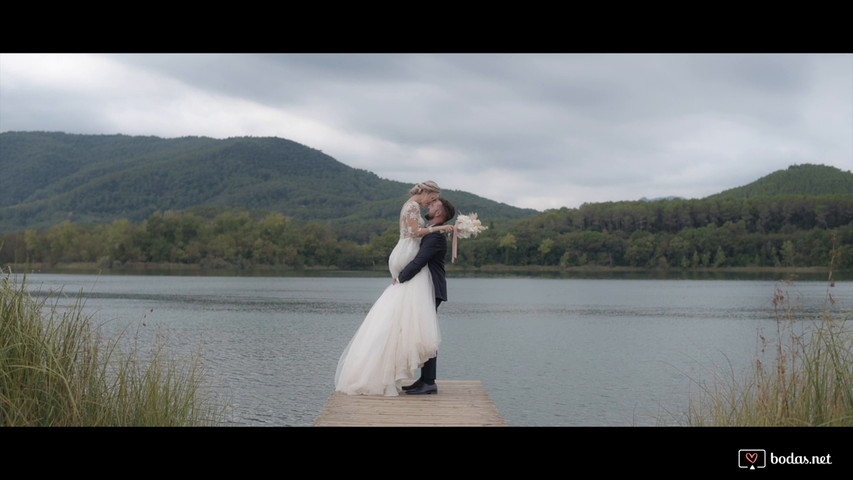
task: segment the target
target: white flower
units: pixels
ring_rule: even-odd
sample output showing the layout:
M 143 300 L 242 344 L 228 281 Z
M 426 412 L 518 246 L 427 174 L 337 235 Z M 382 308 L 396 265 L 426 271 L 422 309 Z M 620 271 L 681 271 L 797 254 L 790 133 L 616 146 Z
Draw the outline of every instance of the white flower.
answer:
M 471 213 L 468 215 L 458 215 L 455 225 L 457 230 L 457 237 L 464 239 L 477 235 L 488 228 L 488 227 L 482 225 L 480 221 L 477 217 L 477 213 Z

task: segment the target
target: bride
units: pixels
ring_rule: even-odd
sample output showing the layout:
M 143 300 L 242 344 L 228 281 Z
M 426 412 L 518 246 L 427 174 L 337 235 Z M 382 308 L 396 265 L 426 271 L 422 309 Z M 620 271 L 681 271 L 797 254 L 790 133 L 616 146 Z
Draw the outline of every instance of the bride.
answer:
M 389 285 L 374 304 L 340 357 L 335 374 L 335 390 L 351 395 L 376 395 L 395 396 L 400 393 L 402 384 L 414 380 L 414 370 L 421 367 L 425 361 L 436 355 L 441 338 L 437 318 L 434 289 L 428 268 L 424 268 L 407 282 Z M 402 207 L 399 220 L 400 237 L 389 258 L 389 268 L 392 280 L 415 257 L 419 249 L 421 237 L 438 229 L 443 232 L 450 232 L 454 228 L 450 225 L 427 227 L 419 207 L 427 207 L 440 196 L 440 188 L 434 181 L 427 181 L 410 188 L 411 197 Z

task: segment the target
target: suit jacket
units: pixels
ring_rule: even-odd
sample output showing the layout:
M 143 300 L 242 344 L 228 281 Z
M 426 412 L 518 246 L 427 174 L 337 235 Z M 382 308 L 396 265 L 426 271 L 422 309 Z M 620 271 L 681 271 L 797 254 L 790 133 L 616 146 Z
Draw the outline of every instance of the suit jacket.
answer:
M 447 295 L 445 265 L 445 258 L 447 250 L 447 240 L 443 234 L 439 232 L 434 232 L 426 235 L 422 238 L 419 250 L 416 256 L 400 273 L 397 278 L 399 282 L 404 282 L 409 280 L 421 270 L 425 265 L 429 268 L 434 285 L 435 297 L 443 301 L 447 301 Z

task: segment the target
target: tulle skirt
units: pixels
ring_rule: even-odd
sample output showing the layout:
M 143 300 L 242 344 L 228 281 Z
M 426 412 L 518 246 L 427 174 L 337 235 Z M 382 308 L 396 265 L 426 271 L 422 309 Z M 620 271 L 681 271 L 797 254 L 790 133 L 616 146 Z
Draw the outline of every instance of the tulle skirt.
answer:
M 414 382 L 415 370 L 421 367 L 425 361 L 436 355 L 441 340 L 436 311 L 434 288 L 428 267 L 424 268 L 407 282 L 389 285 L 373 305 L 340 357 L 335 376 L 335 390 L 352 395 L 376 395 L 395 396 L 400 393 L 402 384 Z M 419 247 L 419 239 L 404 238 L 400 240 L 389 257 L 389 269 L 393 279 L 416 254 Z

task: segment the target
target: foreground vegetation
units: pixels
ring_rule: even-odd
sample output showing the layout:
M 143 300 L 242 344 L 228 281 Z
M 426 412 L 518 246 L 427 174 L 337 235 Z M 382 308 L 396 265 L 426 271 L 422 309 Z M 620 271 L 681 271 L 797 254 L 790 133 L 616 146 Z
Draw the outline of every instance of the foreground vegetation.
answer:
M 226 408 L 216 404 L 212 396 L 205 392 L 203 381 L 205 377 L 200 356 L 184 361 L 169 357 L 162 346 L 156 346 L 148 356 L 136 350 L 123 352 L 121 338 L 104 339 L 93 327 L 90 317 L 83 316 L 80 299 L 71 309 L 47 304 L 47 300 L 37 301 L 25 291 L 25 280 L 19 283 L 14 275 L 3 272 L 0 281 L 0 426 L 210 426 L 220 424 L 224 417 Z
M 831 293 L 834 282 L 830 273 L 826 302 L 820 318 L 810 318 L 799 310 L 787 287 L 779 287 L 775 293 L 776 323 L 775 337 L 768 338 L 765 333 L 759 330 L 759 353 L 755 361 L 754 370 L 743 376 L 731 370 L 725 376 L 718 372 L 712 384 L 701 383 L 699 397 L 692 400 L 684 422 L 690 426 L 853 426 L 853 332 L 850 315 L 835 311 L 836 302 Z

